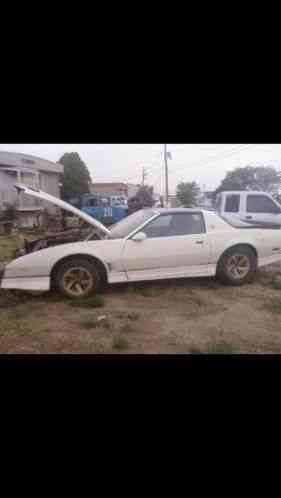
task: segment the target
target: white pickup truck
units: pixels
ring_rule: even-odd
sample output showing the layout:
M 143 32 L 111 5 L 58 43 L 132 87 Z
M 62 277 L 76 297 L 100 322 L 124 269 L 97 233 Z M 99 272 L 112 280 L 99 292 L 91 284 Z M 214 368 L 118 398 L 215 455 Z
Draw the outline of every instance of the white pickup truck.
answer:
M 252 224 L 267 224 L 281 225 L 281 205 L 268 193 L 260 191 L 224 191 L 216 196 L 215 211 L 221 216 L 229 220 L 230 221 L 235 219 Z

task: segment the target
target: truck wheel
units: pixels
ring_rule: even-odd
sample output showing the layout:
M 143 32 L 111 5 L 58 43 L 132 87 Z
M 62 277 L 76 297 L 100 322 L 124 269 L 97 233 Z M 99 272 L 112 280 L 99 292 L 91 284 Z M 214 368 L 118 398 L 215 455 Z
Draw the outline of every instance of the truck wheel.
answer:
M 60 265 L 55 275 L 55 283 L 57 288 L 62 295 L 72 298 L 82 298 L 87 297 L 98 292 L 100 281 L 100 274 L 94 263 L 82 258 L 72 258 Z
M 238 246 L 228 250 L 224 255 L 223 255 L 218 264 L 217 273 L 218 278 L 223 282 L 230 285 L 239 286 L 252 281 L 255 275 L 257 267 L 257 258 L 254 252 L 251 248 L 243 246 Z

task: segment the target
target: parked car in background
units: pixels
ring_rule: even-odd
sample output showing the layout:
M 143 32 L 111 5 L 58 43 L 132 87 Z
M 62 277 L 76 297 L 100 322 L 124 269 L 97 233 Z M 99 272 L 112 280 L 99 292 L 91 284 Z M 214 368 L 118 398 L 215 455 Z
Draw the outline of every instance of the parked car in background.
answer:
M 91 225 L 94 232 L 98 229 L 103 235 L 101 240 L 91 240 L 92 234 L 88 235 L 84 241 L 64 244 L 39 250 L 16 259 L 6 265 L 0 277 L 1 288 L 46 291 L 56 287 L 64 296 L 75 298 L 85 297 L 98 291 L 101 283 L 114 283 L 188 277 L 217 276 L 224 282 L 239 286 L 252 280 L 257 268 L 281 260 L 281 228 L 265 229 L 249 225 L 240 221 L 241 228 L 237 228 L 214 213 L 195 209 L 169 209 L 149 208 L 140 210 L 119 222 L 110 230 L 88 215 L 63 201 L 38 190 L 29 188 L 24 185 L 17 185 L 18 189 L 29 195 L 52 202 L 58 207 L 75 214 Z
M 266 192 L 258 191 L 226 191 L 218 194 L 215 205 L 215 211 L 224 218 L 230 220 L 237 219 L 252 224 L 268 223 L 281 226 L 281 206 L 271 195 Z

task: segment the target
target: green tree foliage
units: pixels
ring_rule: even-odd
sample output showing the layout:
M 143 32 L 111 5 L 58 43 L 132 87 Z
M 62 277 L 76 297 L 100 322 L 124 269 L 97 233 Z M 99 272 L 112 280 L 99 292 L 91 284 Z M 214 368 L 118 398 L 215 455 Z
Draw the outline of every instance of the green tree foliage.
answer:
M 197 200 L 200 193 L 200 188 L 196 182 L 182 182 L 177 185 L 176 196 L 182 205 L 189 207 L 190 206 L 196 206 L 197 204 Z
M 237 168 L 227 173 L 216 192 L 218 193 L 222 191 L 237 190 L 256 190 L 268 192 L 272 194 L 276 194 L 281 184 L 281 173 L 275 170 L 274 168 L 265 166 L 257 167 L 245 166 L 247 167 Z
M 153 192 L 153 187 L 147 186 L 148 185 L 144 185 L 139 188 L 139 189 L 136 195 L 128 200 L 128 205 L 129 211 L 130 213 L 136 211 L 145 207 L 151 207 L 154 205 Z
M 62 198 L 66 200 L 70 199 L 78 194 L 89 193 L 90 191 L 89 184 L 91 180 L 90 174 L 88 169 L 85 163 L 83 162 L 78 153 L 74 152 L 69 153 L 65 153 L 58 162 L 64 165 L 64 172 L 62 176 Z

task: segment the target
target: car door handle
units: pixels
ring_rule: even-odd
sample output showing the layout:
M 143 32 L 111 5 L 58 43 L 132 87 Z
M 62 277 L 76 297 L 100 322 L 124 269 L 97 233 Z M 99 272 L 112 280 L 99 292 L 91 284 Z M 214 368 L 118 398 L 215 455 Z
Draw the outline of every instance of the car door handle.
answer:
M 205 242 L 201 240 L 199 240 L 195 242 L 197 243 L 195 244 L 202 244 Z
M 254 217 L 250 216 L 246 216 L 246 219 L 252 219 Z

